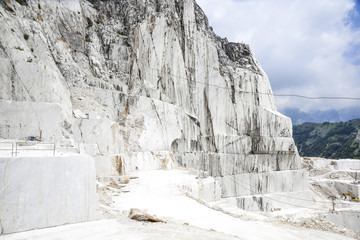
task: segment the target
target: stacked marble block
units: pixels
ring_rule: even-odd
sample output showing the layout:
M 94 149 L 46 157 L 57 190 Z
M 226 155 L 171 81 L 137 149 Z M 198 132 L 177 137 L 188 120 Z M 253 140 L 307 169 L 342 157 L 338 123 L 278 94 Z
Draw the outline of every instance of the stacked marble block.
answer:
M 256 134 L 234 136 L 216 135 L 214 140 L 218 152 L 200 151 L 177 153 L 176 158 L 180 166 L 207 172 L 212 177 L 221 184 L 221 197 L 227 200 L 228 202 L 246 210 L 254 210 L 267 211 L 280 208 L 307 207 L 312 201 L 308 183 L 308 174 L 305 169 L 301 169 L 300 159 L 291 134 L 291 123 L 290 119 L 270 110 L 265 108 L 261 109 L 268 114 L 259 115 L 259 122 L 263 122 L 269 126 L 282 126 L 279 128 L 271 128 L 274 132 L 265 132 L 270 128 L 263 128 L 256 126 L 251 127 L 259 129 Z

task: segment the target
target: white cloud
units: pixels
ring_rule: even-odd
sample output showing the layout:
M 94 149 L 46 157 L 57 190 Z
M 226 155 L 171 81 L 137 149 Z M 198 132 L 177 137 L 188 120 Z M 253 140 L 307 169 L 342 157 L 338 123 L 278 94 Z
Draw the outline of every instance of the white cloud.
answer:
M 269 77 L 274 93 L 283 94 L 297 94 L 311 96 L 335 96 L 360 97 L 360 66 L 354 65 L 353 60 L 343 55 L 350 51 L 350 47 L 360 43 L 360 35 L 359 30 L 355 31 L 345 20 L 355 5 L 353 0 L 236 0 L 197 0 L 198 4 L 202 7 L 209 19 L 210 24 L 218 35 L 226 37 L 231 41 L 249 43 L 253 51 Z M 277 97 L 276 101 L 279 109 L 287 107 L 296 107 L 303 110 L 337 108 L 349 106 L 359 106 L 359 101 L 353 101 L 305 100 L 297 98 L 289 98 Z

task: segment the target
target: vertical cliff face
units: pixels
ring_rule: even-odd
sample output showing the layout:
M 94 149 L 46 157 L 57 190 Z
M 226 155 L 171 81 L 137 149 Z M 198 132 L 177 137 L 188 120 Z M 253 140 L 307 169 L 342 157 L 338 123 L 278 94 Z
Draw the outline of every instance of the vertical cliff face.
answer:
M 45 123 L 53 122 L 53 129 L 47 127 L 41 136 L 45 141 L 54 135 L 64 144 L 82 143 L 86 151 L 92 155 L 133 154 L 140 152 L 170 151 L 180 166 L 206 171 L 219 180 L 222 185 L 222 197 L 235 197 L 273 192 L 304 191 L 306 186 L 295 182 L 306 182 L 306 174 L 300 170 L 300 161 L 292 137 L 291 120 L 276 111 L 269 80 L 254 57 L 248 45 L 230 42 L 217 36 L 209 26 L 206 16 L 194 0 L 139 0 L 67 1 L 22 1 L 2 0 L 0 10 L 0 80 L 0 94 L 2 109 L 12 109 L 14 105 L 28 111 L 41 113 L 45 103 L 62 117 L 43 119 L 36 113 L 30 126 L 21 116 L 6 111 L 0 119 L 0 137 L 19 139 L 25 137 L 21 129 L 27 129 L 36 136 Z M 238 181 L 244 181 L 248 188 L 242 188 Z

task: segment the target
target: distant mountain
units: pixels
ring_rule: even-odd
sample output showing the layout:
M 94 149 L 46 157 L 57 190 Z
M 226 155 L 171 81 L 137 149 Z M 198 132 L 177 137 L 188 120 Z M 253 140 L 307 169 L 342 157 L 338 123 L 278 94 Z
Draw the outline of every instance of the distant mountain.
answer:
M 360 159 L 360 118 L 346 122 L 332 123 L 328 122 L 320 123 L 309 123 L 309 122 L 299 125 L 293 125 L 293 136 L 299 152 L 300 156 L 319 157 L 339 159 L 344 158 L 355 158 Z
M 293 125 L 301 124 L 307 122 L 319 123 L 326 122 L 333 122 L 348 121 L 354 119 L 360 118 L 360 108 L 352 107 L 350 108 L 346 108 L 338 110 L 333 109 L 322 111 L 317 110 L 313 110 L 308 112 L 303 112 L 296 108 L 287 108 L 281 111 L 285 115 L 291 118 Z

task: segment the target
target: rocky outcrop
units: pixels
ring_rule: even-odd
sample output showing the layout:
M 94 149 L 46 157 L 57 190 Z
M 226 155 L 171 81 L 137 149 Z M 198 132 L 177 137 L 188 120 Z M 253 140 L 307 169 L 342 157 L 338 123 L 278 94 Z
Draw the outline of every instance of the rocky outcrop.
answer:
M 271 191 L 277 192 L 306 190 L 306 187 L 284 187 L 285 183 L 270 187 L 266 186 L 272 181 L 282 181 L 290 179 L 305 183 L 307 176 L 300 171 L 300 161 L 293 139 L 290 119 L 277 112 L 268 78 L 246 44 L 232 43 L 217 36 L 209 25 L 206 16 L 194 0 L 104 1 L 53 1 L 49 0 L 29 1 L 24 6 L 13 0 L 2 0 L 0 10 L 0 79 L 0 96 L 3 104 L 23 104 L 24 108 L 38 104 L 53 104 L 52 110 L 60 107 L 61 120 L 52 125 L 54 133 L 61 128 L 61 133 L 56 135 L 60 144 L 81 143 L 82 150 L 92 155 L 130 155 L 120 160 L 127 164 L 140 152 L 148 152 L 155 156 L 157 152 L 168 152 L 178 165 L 208 172 L 222 184 L 223 197 L 235 197 L 244 195 L 242 190 L 236 190 L 245 175 L 257 173 L 244 182 L 251 190 L 246 194 L 256 194 Z M 11 124 L 0 122 L 1 138 L 21 138 L 19 129 L 32 128 L 31 124 L 15 119 Z M 51 135 L 42 137 L 47 142 Z M 132 166 L 136 170 L 141 170 L 140 166 Z

